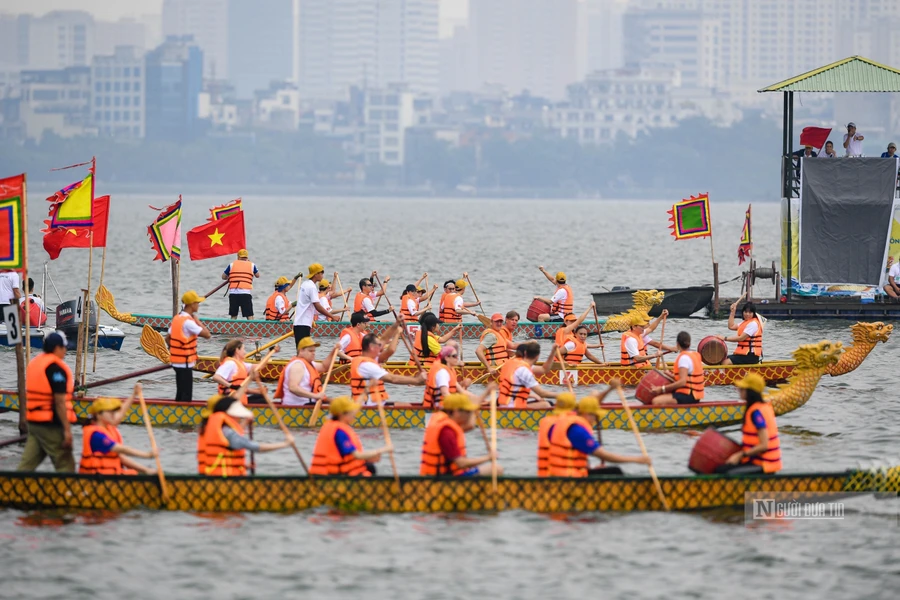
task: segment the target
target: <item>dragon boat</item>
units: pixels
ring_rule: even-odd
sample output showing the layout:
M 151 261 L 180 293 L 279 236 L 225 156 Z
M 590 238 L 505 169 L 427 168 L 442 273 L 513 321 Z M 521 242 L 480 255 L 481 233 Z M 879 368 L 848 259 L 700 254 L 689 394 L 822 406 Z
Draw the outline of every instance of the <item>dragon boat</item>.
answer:
M 541 513 L 658 511 L 664 509 L 651 478 L 636 476 L 606 476 L 577 479 L 518 477 L 500 477 L 494 490 L 490 478 L 442 478 L 402 477 L 397 481 L 386 477 L 356 478 L 336 477 L 270 476 L 215 478 L 196 475 L 167 475 L 164 489 L 156 476 L 114 476 L 44 473 L 0 472 L 0 508 L 125 511 L 139 509 L 227 513 L 250 512 L 293 512 L 325 507 L 353 513 L 432 513 L 522 510 Z M 780 500 L 814 500 L 822 494 L 900 493 L 900 466 L 877 469 L 766 475 L 730 476 L 721 475 L 660 477 L 660 485 L 672 510 L 693 511 L 744 506 L 747 492 L 770 498 L 777 493 Z
M 802 346 L 793 352 L 797 365 L 787 382 L 766 394 L 778 416 L 800 408 L 809 400 L 820 379 L 831 365 L 837 364 L 843 351 L 841 343 L 823 342 Z M 745 405 L 741 400 L 729 401 L 706 401 L 691 405 L 633 406 L 633 413 L 638 426 L 644 430 L 658 430 L 701 427 L 737 423 L 742 421 Z M 149 416 L 154 425 L 198 426 L 205 402 L 182 403 L 169 400 L 148 399 L 147 403 Z M 385 423 L 392 428 L 424 428 L 430 412 L 419 404 L 395 404 L 385 407 Z M 498 413 L 498 427 L 505 429 L 537 430 L 541 419 L 548 413 L 545 409 L 499 408 Z M 307 427 L 314 411 L 310 406 L 297 407 L 280 407 L 279 411 L 288 427 Z M 603 406 L 607 412 L 600 425 L 607 429 L 629 429 L 627 416 L 621 404 L 608 403 Z M 354 426 L 358 428 L 381 427 L 381 421 L 377 408 L 364 407 L 359 412 Z M 278 423 L 270 408 L 254 406 L 257 424 L 274 426 Z M 18 394 L 3 390 L 0 394 L 0 409 L 19 410 Z M 86 417 L 92 398 L 76 398 L 73 402 L 77 416 Z M 128 424 L 141 424 L 142 419 L 137 408 L 133 405 L 122 422 Z M 327 416 L 323 410 L 314 426 L 320 426 Z M 480 417 L 487 423 L 490 411 L 483 410 Z

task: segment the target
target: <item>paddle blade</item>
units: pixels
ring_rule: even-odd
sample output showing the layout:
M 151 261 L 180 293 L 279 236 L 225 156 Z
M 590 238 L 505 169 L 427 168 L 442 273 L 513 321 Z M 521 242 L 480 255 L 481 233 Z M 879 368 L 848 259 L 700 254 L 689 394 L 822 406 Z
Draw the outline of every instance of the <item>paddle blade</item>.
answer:
M 491 326 L 491 322 L 490 318 L 485 315 L 476 315 L 477 318 L 482 325 L 488 328 L 492 327 Z

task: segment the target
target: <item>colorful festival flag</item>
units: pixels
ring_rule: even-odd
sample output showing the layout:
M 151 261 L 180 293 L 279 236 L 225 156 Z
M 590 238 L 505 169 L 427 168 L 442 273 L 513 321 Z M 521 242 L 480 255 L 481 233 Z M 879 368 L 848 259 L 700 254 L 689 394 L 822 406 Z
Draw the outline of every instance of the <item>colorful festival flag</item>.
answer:
M 24 257 L 23 228 L 23 210 L 25 199 L 24 183 L 26 175 L 22 174 L 0 180 L 0 269 L 22 269 Z
M 179 194 L 179 201 L 162 209 L 149 206 L 154 210 L 162 210 L 157 218 L 148 228 L 148 234 L 152 248 L 156 253 L 154 260 L 168 261 L 169 259 L 180 260 L 181 228 L 181 205 L 182 199 Z
M 679 240 L 706 237 L 710 237 L 712 233 L 708 193 L 699 196 L 684 200 L 673 205 L 672 210 L 668 211 L 670 218 L 670 228 L 675 239 Z
M 190 230 L 187 234 L 187 240 L 191 260 L 201 260 L 235 253 L 246 247 L 245 238 L 244 219 L 243 212 L 239 210 L 236 214 L 207 223 Z
M 238 198 L 230 202 L 210 209 L 210 213 L 211 215 L 208 221 L 214 221 L 226 218 L 242 211 L 242 198 Z
M 800 138 L 800 145 L 803 146 L 809 145 L 816 149 L 820 149 L 825 145 L 832 130 L 831 128 L 806 127 L 801 131 Z
M 751 221 L 751 205 L 748 205 L 745 215 L 745 219 L 741 239 L 738 250 L 738 255 L 739 265 L 743 264 L 744 261 L 751 256 L 752 252 Z
M 94 225 L 87 227 L 63 227 L 48 229 L 44 235 L 43 246 L 52 260 L 57 259 L 64 248 L 101 248 L 106 246 L 109 206 L 110 197 L 108 195 L 93 199 L 93 213 Z M 45 221 L 48 226 L 51 222 Z
M 93 225 L 93 174 L 91 173 L 83 180 L 72 184 L 58 191 L 53 196 L 46 198 L 51 204 L 49 211 L 50 220 L 46 222 L 49 230 L 61 227 L 89 227 Z

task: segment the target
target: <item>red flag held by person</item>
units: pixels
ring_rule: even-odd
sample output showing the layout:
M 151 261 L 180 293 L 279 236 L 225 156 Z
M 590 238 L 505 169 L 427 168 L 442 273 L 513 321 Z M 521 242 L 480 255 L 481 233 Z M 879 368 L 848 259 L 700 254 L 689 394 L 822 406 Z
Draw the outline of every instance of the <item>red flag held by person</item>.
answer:
M 51 260 L 58 259 L 62 248 L 101 248 L 106 246 L 109 206 L 109 195 L 93 199 L 93 226 L 81 226 L 61 227 L 50 229 L 44 234 L 43 245 Z
M 801 131 L 800 140 L 800 146 L 811 146 L 816 149 L 821 149 L 825 145 L 832 130 L 831 128 L 806 127 Z
M 230 216 L 198 226 L 187 232 L 187 242 L 191 260 L 202 260 L 235 253 L 246 247 L 243 212 L 239 212 Z

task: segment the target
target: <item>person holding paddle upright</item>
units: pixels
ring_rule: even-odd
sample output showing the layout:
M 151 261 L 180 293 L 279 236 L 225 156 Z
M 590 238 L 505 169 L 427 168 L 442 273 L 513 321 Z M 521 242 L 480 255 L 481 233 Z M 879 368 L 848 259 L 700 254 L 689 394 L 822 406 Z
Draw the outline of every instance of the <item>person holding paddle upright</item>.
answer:
M 352 425 L 361 406 L 346 395 L 335 399 L 329 404 L 330 419 L 324 422 L 316 439 L 310 471 L 310 475 L 325 476 L 336 475 L 369 477 L 376 474 L 375 462 L 378 462 L 383 454 L 392 450 L 393 446 L 389 444 L 375 450 L 365 451 L 359 438 Z
M 183 308 L 181 312 L 173 318 L 168 333 L 165 338 L 170 350 L 170 362 L 176 377 L 176 388 L 175 401 L 188 402 L 192 401 L 193 377 L 192 370 L 197 360 L 197 342 L 198 336 L 208 340 L 211 336 L 208 329 L 202 324 L 197 316 L 200 303 L 204 302 L 207 298 L 199 296 L 194 290 L 190 290 L 182 296 Z
M 622 335 L 621 342 L 621 366 L 636 366 L 647 361 L 655 360 L 660 355 L 647 355 L 646 346 L 656 347 L 661 351 L 675 351 L 675 348 L 663 345 L 653 340 L 649 334 L 653 332 L 662 318 L 668 316 L 668 310 L 663 310 L 661 315 L 651 322 L 641 314 L 633 314 L 631 321 L 631 328 Z
M 444 285 L 444 293 L 441 298 L 439 307 L 440 315 L 440 321 L 444 323 L 462 323 L 462 314 L 477 315 L 470 308 L 481 305 L 481 302 L 466 303 L 462 297 L 466 288 L 468 285 L 464 278 L 455 281 L 451 280 L 446 281 Z
M 229 308 L 229 317 L 236 320 L 239 309 L 243 318 L 252 319 L 254 315 L 252 300 L 253 278 L 259 278 L 260 274 L 255 264 L 249 261 L 249 255 L 247 249 L 240 249 L 237 254 L 237 260 L 233 261 L 225 270 L 222 275 L 222 279 L 228 281 Z
M 320 303 L 328 312 L 332 312 L 332 305 L 331 300 L 337 297 L 344 296 L 348 296 L 351 291 L 350 289 L 344 290 L 342 294 L 336 294 L 333 289 L 332 283 L 323 278 L 318 284 Z M 338 316 L 344 311 L 343 310 L 337 313 L 332 313 L 334 317 L 329 317 L 318 311 L 315 316 L 315 321 L 338 321 Z M 346 297 L 344 301 L 346 305 Z
M 384 294 L 384 289 L 374 292 L 373 277 L 360 279 L 359 284 L 360 291 L 355 296 L 353 308 L 354 313 L 361 313 L 365 315 L 367 319 L 371 321 L 378 317 L 392 312 L 392 308 L 390 305 L 387 310 L 378 311 L 375 307 L 375 298 Z M 390 276 L 385 277 L 385 283 L 390 280 Z
M 548 299 L 537 296 L 533 299 L 539 300 L 551 306 L 549 314 L 540 314 L 538 320 L 542 322 L 564 322 L 566 316 L 574 313 L 574 296 L 570 287 L 567 283 L 566 274 L 561 271 L 556 273 L 555 277 L 545 270 L 544 266 L 539 266 L 539 269 L 549 281 L 558 287 L 552 298 Z
M 275 289 L 273 293 L 267 300 L 264 315 L 266 320 L 281 321 L 289 320 L 290 303 L 286 294 L 293 285 L 296 280 L 292 281 L 281 275 L 275 282 Z

